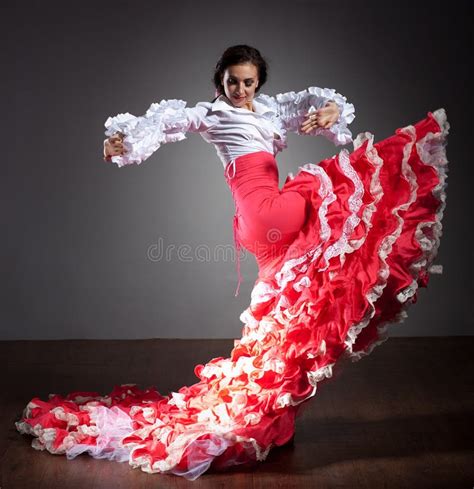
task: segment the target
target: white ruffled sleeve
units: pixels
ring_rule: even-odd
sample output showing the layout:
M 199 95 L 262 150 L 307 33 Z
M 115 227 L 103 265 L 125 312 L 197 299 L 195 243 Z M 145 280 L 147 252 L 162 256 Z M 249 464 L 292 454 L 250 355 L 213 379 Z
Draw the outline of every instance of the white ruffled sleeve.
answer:
M 347 99 L 333 89 L 314 87 L 310 87 L 299 92 L 292 91 L 284 93 L 277 94 L 275 98 L 277 103 L 279 114 L 287 131 L 294 132 L 301 135 L 322 135 L 328 139 L 336 145 L 345 145 L 352 141 L 352 134 L 347 126 L 353 121 L 355 117 L 353 104 L 347 102 Z M 340 114 L 338 120 L 328 129 L 320 128 L 316 128 L 307 133 L 301 132 L 300 128 L 301 124 L 305 119 L 305 114 L 313 112 L 320 108 L 324 107 L 329 100 L 335 102 L 339 109 Z
M 187 102 L 176 99 L 163 100 L 159 103 L 152 103 L 144 116 L 135 116 L 129 113 L 121 113 L 113 117 L 109 117 L 105 123 L 106 130 L 105 134 L 108 138 L 118 131 L 125 136 L 123 142 L 125 151 L 123 155 L 111 157 L 111 161 L 115 163 L 120 167 L 132 164 L 139 164 L 145 160 L 163 144 L 180 141 L 186 138 L 186 132 L 204 132 L 212 125 L 208 115 L 208 103 L 200 102 L 194 107 L 185 107 Z

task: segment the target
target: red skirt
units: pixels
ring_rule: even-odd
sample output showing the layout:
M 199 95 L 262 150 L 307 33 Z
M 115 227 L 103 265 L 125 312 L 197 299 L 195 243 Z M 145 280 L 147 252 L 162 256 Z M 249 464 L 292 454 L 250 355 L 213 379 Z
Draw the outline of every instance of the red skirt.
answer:
M 164 396 L 154 389 L 141 390 L 134 385 L 117 385 L 112 393 L 103 396 L 95 392 L 72 392 L 65 396 L 53 395 L 46 402 L 36 397 L 29 402 L 15 428 L 34 437 L 32 447 L 73 458 L 84 451 L 94 457 L 126 462 L 147 472 L 173 473 L 193 480 L 210 468 L 222 469 L 239 464 L 264 460 L 271 448 L 288 442 L 294 434 L 295 418 L 302 403 L 315 395 L 318 382 L 332 376 L 334 364 L 344 356 L 357 361 L 386 339 L 387 325 L 404 320 L 408 306 L 416 301 L 418 288 L 427 286 L 430 273 L 440 272 L 440 265 L 434 265 L 442 232 L 442 219 L 446 195 L 446 145 L 449 126 L 442 108 L 415 124 L 396 130 L 393 135 L 375 144 L 371 133 L 358 134 L 351 154 L 344 148 L 339 154 L 315 164 L 307 163 L 279 189 L 277 164 L 272 154 L 258 151 L 238 158 L 224 172 L 236 205 L 234 227 L 236 243 L 255 255 L 259 270 L 248 307 L 242 314 L 243 330 L 228 358 L 218 357 L 195 367 L 196 383 Z

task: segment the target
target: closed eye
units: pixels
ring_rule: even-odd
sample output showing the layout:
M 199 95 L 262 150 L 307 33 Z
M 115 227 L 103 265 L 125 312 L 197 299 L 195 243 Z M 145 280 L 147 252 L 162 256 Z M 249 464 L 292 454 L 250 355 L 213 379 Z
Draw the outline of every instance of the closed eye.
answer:
M 245 85 L 248 87 L 252 86 L 254 82 L 252 81 L 247 81 L 246 80 Z M 228 81 L 229 84 L 235 84 L 236 82 L 236 80 L 230 79 Z

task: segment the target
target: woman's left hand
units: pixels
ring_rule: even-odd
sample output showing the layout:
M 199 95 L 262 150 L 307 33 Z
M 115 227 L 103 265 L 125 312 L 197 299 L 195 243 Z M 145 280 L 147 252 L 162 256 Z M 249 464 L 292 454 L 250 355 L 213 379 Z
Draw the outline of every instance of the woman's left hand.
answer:
M 300 128 L 303 133 L 308 133 L 313 130 L 319 127 L 326 129 L 330 128 L 338 119 L 340 115 L 338 105 L 334 102 L 329 102 L 322 108 L 318 109 L 313 112 L 305 114 L 306 118 L 301 125 Z

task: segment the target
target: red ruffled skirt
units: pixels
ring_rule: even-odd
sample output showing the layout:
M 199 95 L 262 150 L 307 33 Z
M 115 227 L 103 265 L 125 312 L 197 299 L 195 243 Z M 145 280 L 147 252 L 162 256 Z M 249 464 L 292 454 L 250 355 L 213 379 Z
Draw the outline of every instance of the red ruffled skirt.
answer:
M 415 124 L 396 130 L 393 135 L 375 144 L 370 132 L 357 135 L 352 153 L 343 148 L 339 154 L 315 164 L 306 163 L 294 177 L 290 174 L 279 190 L 277 165 L 273 155 L 261 151 L 240 157 L 224 172 L 236 205 L 234 224 L 236 243 L 255 255 L 259 269 L 249 306 L 242 314 L 243 330 L 228 358 L 218 357 L 194 368 L 199 382 L 164 396 L 153 388 L 142 390 L 132 384 L 117 386 L 108 396 L 93 392 L 73 392 L 64 397 L 52 394 L 46 402 L 36 397 L 29 402 L 16 426 L 19 432 L 34 436 L 32 447 L 73 458 L 84 451 L 94 457 L 126 462 L 147 472 L 173 473 L 194 480 L 210 467 L 220 469 L 239 464 L 264 460 L 272 447 L 287 443 L 294 434 L 295 418 L 302 403 L 315 395 L 318 382 L 330 377 L 337 360 L 345 356 L 357 361 L 386 339 L 387 325 L 404 320 L 407 307 L 416 300 L 418 287 L 427 287 L 430 272 L 440 272 L 440 265 L 433 265 L 439 247 L 446 194 L 446 145 L 449 126 L 442 108 Z

